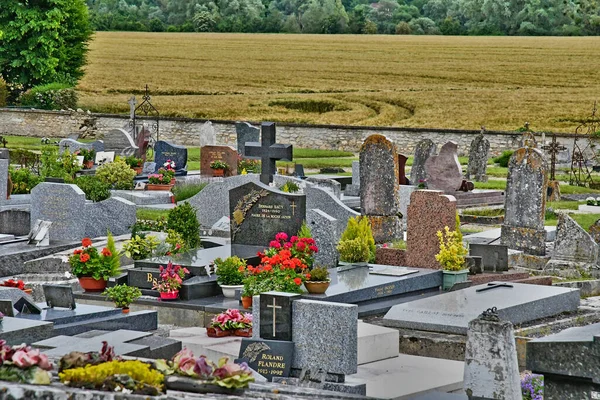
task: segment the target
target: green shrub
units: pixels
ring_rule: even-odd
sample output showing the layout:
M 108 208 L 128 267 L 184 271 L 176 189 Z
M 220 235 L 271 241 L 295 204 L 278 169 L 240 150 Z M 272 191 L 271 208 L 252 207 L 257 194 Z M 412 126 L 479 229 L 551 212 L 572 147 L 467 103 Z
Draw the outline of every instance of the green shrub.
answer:
M 140 289 L 136 287 L 132 287 L 125 284 L 121 284 L 105 289 L 102 294 L 115 303 L 115 307 L 128 308 L 130 304 L 142 295 Z
M 122 159 L 117 159 L 113 162 L 104 164 L 97 168 L 96 175 L 100 180 L 115 189 L 122 190 L 128 190 L 133 188 L 133 179 L 137 173 L 128 166 Z
M 218 258 L 213 261 L 217 269 L 216 270 L 217 280 L 219 284 L 224 285 L 243 285 L 244 274 L 240 271 L 240 267 L 246 268 L 246 261 L 236 256 L 232 256 L 225 259 Z
M 44 146 L 41 157 L 40 175 L 44 178 L 48 177 L 63 178 L 68 183 L 73 183 L 75 175 L 81 168 L 77 161 L 77 156 L 71 153 L 67 150 L 60 155 L 58 153 L 58 148 L 54 146 Z
M 368 261 L 373 262 L 375 261 L 375 253 L 376 249 L 369 219 L 367 217 L 357 216 L 348 220 L 347 228 L 342 234 L 340 242 L 355 239 L 360 239 L 365 242 L 368 248 L 370 256 L 369 255 Z
M 9 91 L 6 83 L 2 77 L 0 77 L 0 107 L 5 107 L 7 104 L 8 99 L 9 95 Z
M 156 237 L 151 235 L 145 236 L 135 235 L 128 241 L 124 242 L 123 246 L 123 250 L 126 256 L 133 260 L 140 260 L 145 259 L 151 256 L 154 250 L 159 246 L 160 242 Z
M 26 194 L 30 193 L 31 189 L 41 182 L 42 182 L 43 178 L 37 175 L 27 168 L 16 169 L 10 166 L 9 171 L 13 186 L 12 194 Z
M 196 217 L 196 210 L 187 202 L 184 203 L 175 207 L 168 213 L 167 224 L 168 229 L 172 229 L 181 234 L 186 242 L 186 248 L 193 249 L 200 246 L 200 230 L 199 223 Z
M 504 167 L 504 168 L 508 167 L 508 164 L 513 153 L 513 151 L 504 151 L 501 155 L 493 159 L 494 162 L 499 164 L 500 167 Z
M 78 98 L 75 89 L 70 84 L 60 83 L 50 83 L 45 85 L 36 86 L 23 93 L 19 98 L 19 103 L 21 106 L 25 106 L 48 110 L 76 108 Z
M 355 262 L 365 262 L 369 261 L 370 257 L 369 246 L 364 238 L 356 238 L 354 239 L 340 240 L 337 248 L 340 254 L 340 260 L 346 262 L 354 263 Z
M 302 224 L 297 234 L 298 238 L 312 238 L 312 234 L 305 220 Z
M 85 175 L 79 177 L 75 180 L 75 184 L 85 193 L 87 199 L 96 202 L 102 201 L 108 199 L 111 195 L 110 190 L 110 186 L 102 181 L 96 176 Z
M 326 267 L 321 267 L 317 266 L 317 267 L 312 268 L 309 273 L 310 275 L 309 281 L 317 282 L 321 282 L 328 281 L 329 279 L 329 272 Z

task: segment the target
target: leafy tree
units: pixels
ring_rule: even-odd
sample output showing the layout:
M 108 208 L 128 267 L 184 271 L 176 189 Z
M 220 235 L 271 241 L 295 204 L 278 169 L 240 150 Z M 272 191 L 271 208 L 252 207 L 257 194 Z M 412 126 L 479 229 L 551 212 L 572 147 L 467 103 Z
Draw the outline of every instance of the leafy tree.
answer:
M 59 81 L 73 84 L 83 76 L 83 68 L 86 60 L 87 46 L 92 34 L 87 8 L 84 0 L 3 0 L 0 9 L 0 24 L 3 28 L 4 37 L 0 45 L 0 70 L 8 83 L 19 85 L 25 90 L 35 85 Z

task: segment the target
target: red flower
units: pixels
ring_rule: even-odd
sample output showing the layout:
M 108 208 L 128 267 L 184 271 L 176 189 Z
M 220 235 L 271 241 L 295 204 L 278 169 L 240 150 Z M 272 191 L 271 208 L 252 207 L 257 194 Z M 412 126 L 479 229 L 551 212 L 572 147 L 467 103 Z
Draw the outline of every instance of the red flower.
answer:
M 82 241 L 82 246 L 85 247 L 90 247 L 92 244 L 92 242 L 90 238 L 84 238 Z
M 74 253 L 75 255 L 80 254 L 84 251 L 80 249 L 76 249 L 75 251 L 74 249 Z
M 292 242 L 290 243 L 295 243 L 300 239 L 296 236 L 292 236 L 290 240 Z
M 112 256 L 112 254 L 108 248 L 103 248 L 101 252 L 102 255 L 106 257 L 108 257 Z
M 294 282 L 296 285 L 300 285 L 302 284 L 302 280 L 299 278 L 294 278 Z
M 296 244 L 296 248 L 300 251 L 304 251 L 306 248 L 306 244 L 303 242 L 299 242 Z
M 312 245 L 308 248 L 313 252 L 318 252 L 318 247 L 314 245 Z
M 305 276 L 307 280 L 310 280 L 311 276 L 310 274 L 306 274 Z
M 89 261 L 90 257 L 89 254 L 83 253 L 80 256 L 80 261 L 84 263 L 88 261 Z

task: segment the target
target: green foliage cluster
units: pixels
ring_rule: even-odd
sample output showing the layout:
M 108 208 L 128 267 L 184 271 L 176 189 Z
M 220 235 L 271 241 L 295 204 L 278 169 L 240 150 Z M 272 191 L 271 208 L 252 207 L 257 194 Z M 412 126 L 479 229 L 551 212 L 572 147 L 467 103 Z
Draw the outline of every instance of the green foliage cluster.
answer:
M 58 153 L 58 147 L 48 145 L 43 147 L 42 152 L 41 159 L 40 175 L 44 178 L 48 177 L 63 178 L 68 183 L 73 183 L 75 177 L 75 173 L 81 170 L 81 167 L 77 161 L 76 155 L 66 150 L 60 155 Z
M 132 155 L 131 156 L 127 156 L 125 159 L 125 163 L 131 168 L 138 168 L 143 166 L 143 160 Z
M 110 186 L 102 181 L 98 177 L 91 175 L 84 175 L 76 178 L 75 183 L 85 194 L 87 199 L 96 202 L 102 201 L 108 199 L 111 195 L 110 190 Z
M 155 236 L 149 235 L 139 235 L 135 234 L 137 235 L 132 235 L 132 238 L 123 244 L 123 251 L 127 257 L 133 260 L 141 260 L 150 257 L 154 251 L 158 248 L 160 242 Z
M 368 218 L 363 216 L 358 216 L 349 219 L 346 229 L 342 234 L 338 248 L 341 260 L 348 262 L 362 262 L 366 261 L 375 262 L 375 250 L 376 252 L 375 241 L 372 232 L 370 222 Z M 366 246 L 368 254 L 365 255 L 364 247 Z
M 229 165 L 226 163 L 220 160 L 216 160 L 210 163 L 210 168 L 213 169 L 221 169 L 225 170 L 229 169 Z
M 218 258 L 213 261 L 217 269 L 216 270 L 217 280 L 220 285 L 243 285 L 244 273 L 240 271 L 240 267 L 246 268 L 246 261 L 236 256 L 232 256 L 225 259 Z
M 90 238 L 83 238 L 82 243 L 83 247 L 75 250 L 73 254 L 69 257 L 69 261 L 71 268 L 71 272 L 77 277 L 91 277 L 98 280 L 102 279 L 107 280 L 111 277 L 118 275 L 121 272 L 120 267 L 120 253 L 116 248 L 113 235 L 109 232 L 106 247 L 100 252 L 93 246 Z
M 189 202 L 185 202 L 177 206 L 170 211 L 167 218 L 167 225 L 168 229 L 172 229 L 181 234 L 186 243 L 186 248 L 193 249 L 200 246 L 200 228 L 199 223 L 196 217 L 196 211 Z
M 204 183 L 179 183 L 175 185 L 172 189 L 173 194 L 176 202 L 180 202 L 188 199 L 194 196 L 200 192 L 208 183 L 202 182 Z
M 306 220 L 304 220 L 297 234 L 298 238 L 312 238 L 312 234 L 306 222 Z
M 187 251 L 186 243 L 181 233 L 178 232 L 172 229 L 167 229 L 167 238 L 165 239 L 165 243 L 168 247 L 167 252 L 166 250 L 165 255 L 169 255 L 173 256 Z
M 504 2 L 500 0 L 483 1 L 475 0 L 264 0 L 148 0 L 141 3 L 137 0 L 87 0 L 91 13 L 92 22 L 96 30 L 163 31 L 172 32 L 274 32 L 297 33 L 409 34 L 428 35 L 434 34 L 455 35 L 562 35 L 567 36 L 600 34 L 600 17 L 596 2 L 591 0 L 550 0 L 542 6 L 534 0 Z
M 337 248 L 340 254 L 340 260 L 344 262 L 348 262 L 352 263 L 357 262 L 368 262 L 370 257 L 369 247 L 366 241 L 360 238 L 341 240 L 338 245 Z
M 329 271 L 324 267 L 323 267 L 318 266 L 311 269 L 309 275 L 310 273 L 310 278 L 308 279 L 309 281 L 318 282 L 328 281 L 329 279 Z
M 143 295 L 142 294 L 139 288 L 129 286 L 125 284 L 117 285 L 112 287 L 106 288 L 102 294 L 115 303 L 116 307 L 128 308 L 131 303 Z
M 511 157 L 513 153 L 513 151 L 504 151 L 501 155 L 493 159 L 494 162 L 499 164 L 500 167 L 504 167 L 504 168 L 508 167 L 509 162 Z
M 239 158 L 238 161 L 238 174 L 241 174 L 245 169 L 246 173 L 260 173 L 261 165 L 260 160 L 256 160 L 243 158 Z
M 128 190 L 133 188 L 133 179 L 136 174 L 125 162 L 123 159 L 118 158 L 113 162 L 104 164 L 98 167 L 96 171 L 96 176 L 103 182 L 109 185 L 111 188 L 119 190 Z
M 28 168 L 21 168 L 17 169 L 9 166 L 9 172 L 11 179 L 13 183 L 13 187 L 12 194 L 26 194 L 30 193 L 31 189 L 44 180 L 38 175 L 34 173 Z
M 295 193 L 299 191 L 300 190 L 300 186 L 296 183 L 290 180 L 288 180 L 287 182 L 280 187 L 278 188 L 282 191 L 288 193 Z
M 35 86 L 21 94 L 18 99 L 19 105 L 29 107 L 48 110 L 73 109 L 77 107 L 78 96 L 74 88 L 70 84 L 58 83 L 50 83 L 43 85 Z
M 9 93 L 7 85 L 5 80 L 0 76 L 0 107 L 5 107 L 7 104 Z

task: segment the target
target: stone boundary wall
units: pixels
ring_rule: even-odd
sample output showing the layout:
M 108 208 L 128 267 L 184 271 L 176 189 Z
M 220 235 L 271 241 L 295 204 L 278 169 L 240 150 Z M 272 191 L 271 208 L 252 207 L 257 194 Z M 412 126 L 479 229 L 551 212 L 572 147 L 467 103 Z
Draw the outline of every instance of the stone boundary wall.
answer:
M 475 130 L 461 130 L 426 128 L 374 127 L 330 125 L 314 125 L 277 123 L 277 138 L 279 143 L 288 143 L 300 148 L 305 147 L 325 149 L 333 149 L 357 152 L 367 136 L 377 133 L 385 135 L 393 141 L 401 153 L 408 155 L 412 154 L 418 141 L 427 138 L 431 139 L 438 145 L 438 149 L 446 142 L 450 140 L 457 142 L 460 155 L 467 155 L 472 140 L 479 131 Z M 114 128 L 124 128 L 129 116 L 112 114 L 99 114 L 71 111 L 52 111 L 0 108 L 0 134 L 37 137 L 64 138 L 76 132 L 87 132 L 90 138 L 94 137 L 101 138 L 103 134 Z M 160 118 L 160 139 L 191 147 L 200 145 L 199 137 L 201 126 L 208 120 L 183 118 Z M 487 131 L 485 135 L 489 141 L 492 155 L 498 155 L 505 150 L 514 150 L 520 146 L 521 134 L 517 132 Z M 227 121 L 211 120 L 217 133 L 217 144 L 236 145 L 235 121 Z M 577 135 L 557 133 L 558 140 L 569 149 L 573 146 L 572 138 Z M 536 133 L 539 142 L 542 133 Z M 551 133 L 546 133 L 547 143 Z

